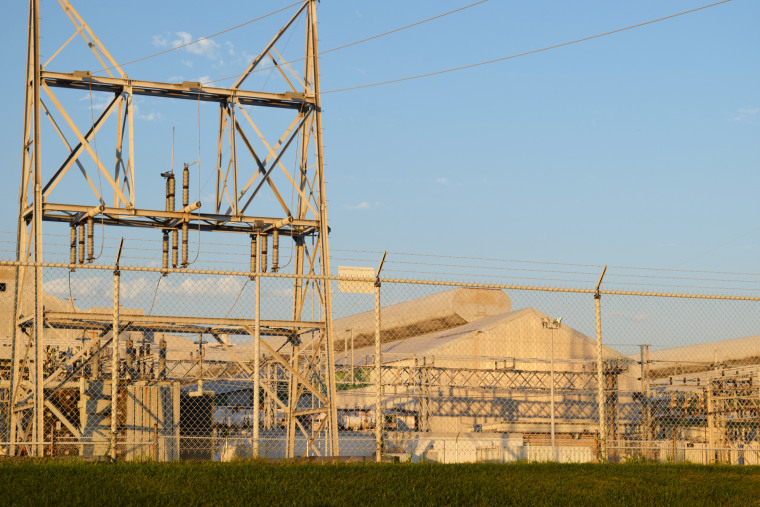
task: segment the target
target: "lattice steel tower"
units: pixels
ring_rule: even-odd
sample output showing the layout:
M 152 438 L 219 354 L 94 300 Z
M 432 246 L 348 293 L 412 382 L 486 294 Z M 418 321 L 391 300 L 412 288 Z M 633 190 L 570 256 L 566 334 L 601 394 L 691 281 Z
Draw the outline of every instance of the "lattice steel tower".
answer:
M 318 433 L 328 445 L 324 453 L 338 455 L 330 282 L 322 278 L 330 272 L 322 138 L 316 11 L 316 0 L 304 0 L 292 17 L 274 35 L 230 88 L 211 87 L 197 82 L 169 83 L 131 79 L 68 0 L 57 0 L 74 27 L 73 35 L 43 63 L 40 59 L 40 23 L 39 0 L 30 0 L 17 251 L 10 404 L 10 441 L 28 443 L 27 452 L 42 454 L 44 415 L 49 390 L 59 381 L 44 370 L 47 329 L 97 329 L 118 338 L 123 330 L 115 317 L 116 329 L 106 320 L 96 327 L 98 316 L 83 317 L 78 313 L 49 315 L 43 310 L 43 247 L 45 235 L 42 222 L 58 222 L 70 225 L 71 249 L 70 270 L 93 262 L 93 223 L 102 224 L 107 229 L 130 227 L 154 229 L 163 242 L 163 269 L 169 276 L 188 270 L 188 231 L 196 231 L 210 244 L 223 232 L 251 237 L 251 278 L 260 283 L 266 270 L 266 245 L 271 241 L 271 266 L 266 277 L 290 275 L 292 305 L 289 319 L 269 319 L 258 314 L 252 319 L 203 318 L 192 315 L 155 316 L 138 323 L 142 329 L 184 330 L 197 328 L 212 337 L 227 333 L 252 336 L 269 361 L 289 382 L 290 397 L 270 393 L 288 418 L 288 455 L 294 455 L 294 435 L 299 431 L 313 440 Z M 166 175 L 167 203 L 141 201 L 136 194 L 140 177 L 158 176 L 135 158 L 135 95 L 186 101 L 193 108 L 201 102 L 219 103 L 219 111 L 214 202 L 210 205 L 188 200 L 186 168 L 181 206 L 174 204 L 174 174 Z M 85 129 L 80 127 L 53 89 L 77 90 L 109 98 L 106 106 Z M 80 37 L 95 57 L 96 71 L 52 71 L 59 53 Z M 279 56 L 276 46 L 286 33 L 295 31 L 299 18 L 305 20 L 303 71 L 299 73 Z M 280 94 L 245 90 L 246 79 L 269 58 L 287 86 Z M 267 140 L 250 110 L 266 109 L 291 116 L 278 138 Z M 96 134 L 104 132 L 108 119 L 115 120 L 115 153 L 108 153 L 109 160 L 92 144 Z M 275 256 L 281 240 L 293 241 L 293 260 L 287 273 Z M 277 212 L 255 214 L 264 193 L 276 200 Z M 287 343 L 282 352 L 273 349 L 262 337 L 283 336 Z M 260 384 L 260 358 L 242 364 Z M 319 305 L 318 318 L 305 319 L 307 298 Z M 60 160 L 46 149 L 61 140 L 66 154 Z M 319 422 L 307 432 L 299 418 L 314 414 Z M 305 408 L 297 402 L 304 392 L 313 394 L 314 406 Z M 282 162 L 287 155 L 298 169 L 291 175 Z M 296 197 L 290 208 L 282 196 L 286 189 Z M 309 347 L 301 347 L 307 336 L 314 337 Z M 256 414 L 259 407 L 259 396 L 252 397 Z M 43 139 L 43 120 L 50 135 Z M 102 188 L 94 183 L 96 177 L 102 178 Z

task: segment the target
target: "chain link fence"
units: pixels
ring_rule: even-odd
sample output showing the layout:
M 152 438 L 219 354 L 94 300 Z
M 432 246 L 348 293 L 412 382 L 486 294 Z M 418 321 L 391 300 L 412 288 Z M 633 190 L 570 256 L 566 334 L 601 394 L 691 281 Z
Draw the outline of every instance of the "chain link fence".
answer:
M 34 339 L 32 266 L 2 261 L 2 331 L 0 349 L 0 454 L 68 456 L 89 459 L 170 461 L 349 457 L 371 460 L 378 458 L 445 463 L 527 461 L 581 462 L 642 460 L 703 463 L 760 464 L 760 297 L 634 292 L 346 277 L 298 277 L 282 274 L 144 268 L 46 264 L 43 270 L 43 349 L 38 356 Z M 44 400 L 37 400 L 37 357 L 41 357 Z M 37 406 L 43 407 L 42 432 L 35 432 Z M 332 298 L 332 315 L 324 315 L 326 289 Z

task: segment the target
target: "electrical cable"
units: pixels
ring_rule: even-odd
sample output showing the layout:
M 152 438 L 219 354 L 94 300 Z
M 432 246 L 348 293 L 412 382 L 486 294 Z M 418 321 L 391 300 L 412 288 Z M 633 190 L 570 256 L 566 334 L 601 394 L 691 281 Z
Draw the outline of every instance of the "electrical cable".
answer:
M 424 78 L 467 69 L 499 62 L 567 46 L 637 28 L 691 13 L 726 3 L 732 0 L 723 0 L 718 2 L 659 18 L 618 29 L 570 41 L 525 52 L 471 64 L 442 70 L 433 72 L 384 81 L 325 91 L 320 92 L 322 95 L 332 93 L 336 93 L 379 86 Z
M 317 56 L 322 56 L 329 53 L 343 49 L 366 42 L 388 35 L 432 21 L 458 12 L 475 6 L 484 3 L 489 0 L 482 0 L 432 17 L 423 20 L 378 34 L 356 41 L 326 50 L 321 51 Z M 209 81 L 205 81 L 203 84 L 209 84 L 239 77 L 244 74 L 237 74 Z M 299 58 L 279 63 L 282 65 L 299 62 L 305 60 L 305 58 Z M 277 67 L 277 65 L 272 66 L 268 66 L 255 69 L 251 73 L 259 72 Z
M 756 227 L 748 231 L 737 236 L 730 240 L 716 246 L 693 257 L 675 266 L 676 267 L 686 264 L 715 251 L 727 245 L 760 229 L 760 227 Z
M 160 274 L 157 282 L 152 301 L 150 309 L 147 315 L 149 316 L 153 313 L 152 312 L 156 298 L 157 292 L 159 288 L 161 280 L 163 279 L 164 275 Z
M 236 305 L 243 293 L 245 289 L 245 288 L 250 280 L 250 278 L 249 277 L 244 284 L 235 300 L 226 314 L 224 318 L 228 318 L 230 314 Z
M 168 49 L 149 55 L 119 64 L 118 66 L 121 67 L 159 56 L 191 45 L 204 40 L 210 39 L 217 36 L 237 29 L 273 15 L 293 7 L 302 3 L 302 1 L 299 1 L 286 6 L 261 16 L 220 31 Z M 93 72 L 93 74 L 102 72 L 114 69 L 116 66 L 104 67 L 97 71 Z

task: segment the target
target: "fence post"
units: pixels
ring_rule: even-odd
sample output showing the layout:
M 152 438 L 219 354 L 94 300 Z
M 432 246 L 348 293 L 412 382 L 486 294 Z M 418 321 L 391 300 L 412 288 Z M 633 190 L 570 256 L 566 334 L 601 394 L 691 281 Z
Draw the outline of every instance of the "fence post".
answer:
M 603 352 L 602 345 L 601 314 L 601 299 L 600 286 L 606 272 L 607 266 L 605 266 L 597 284 L 594 297 L 595 303 L 596 325 L 597 357 L 598 410 L 599 418 L 599 455 L 602 460 L 606 460 L 607 456 L 606 441 L 606 418 L 604 400 Z
M 380 282 L 378 277 L 375 282 L 375 286 L 374 290 L 375 296 L 375 359 L 374 364 L 376 383 L 376 415 L 375 433 L 376 447 L 376 461 L 380 462 L 382 458 L 382 430 L 383 426 L 381 404 L 381 391 L 382 387 L 381 378 L 381 327 L 380 304 Z
M 260 253 L 261 243 L 261 235 L 257 235 L 256 243 L 255 290 L 255 322 L 254 329 L 255 333 L 254 340 L 254 373 L 253 396 L 253 416 L 252 420 L 253 434 L 253 457 L 258 459 L 259 455 L 259 442 L 260 402 L 259 398 L 260 394 L 260 327 L 261 306 L 260 304 L 261 286 L 261 257 Z
M 381 376 L 381 340 L 380 289 L 381 285 L 379 277 L 388 251 L 385 251 L 375 274 L 374 292 L 375 294 L 375 360 L 374 364 L 376 383 L 376 398 L 375 402 L 376 406 L 375 438 L 376 442 L 376 461 L 381 463 L 382 457 L 382 439 L 383 423 L 381 391 L 382 387 Z
M 124 240 L 122 236 L 117 256 L 113 276 L 113 311 L 112 334 L 112 360 L 111 413 L 111 429 L 110 456 L 112 461 L 116 461 L 117 455 L 118 407 L 119 357 L 119 343 L 120 307 L 120 279 L 119 262 Z

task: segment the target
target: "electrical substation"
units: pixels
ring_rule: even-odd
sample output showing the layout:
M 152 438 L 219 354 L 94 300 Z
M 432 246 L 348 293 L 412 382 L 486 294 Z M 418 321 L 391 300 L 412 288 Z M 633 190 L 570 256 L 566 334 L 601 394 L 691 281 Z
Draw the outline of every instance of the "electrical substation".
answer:
M 595 287 L 576 289 L 382 278 L 384 256 L 376 268 L 331 272 L 322 129 L 316 0 L 300 2 L 230 87 L 148 81 L 128 76 L 69 0 L 59 1 L 74 35 L 42 62 L 39 0 L 30 0 L 25 105 L 16 258 L 0 263 L 0 375 L 0 454 L 7 456 L 66 456 L 92 460 L 364 459 L 457 462 L 649 460 L 760 464 L 760 335 L 732 330 L 730 322 L 711 327 L 712 340 L 653 350 L 646 343 L 677 331 L 678 324 L 661 319 L 648 337 L 613 328 L 627 304 L 665 308 L 673 315 L 696 315 L 701 296 L 604 291 L 604 270 Z M 135 97 L 148 97 L 190 108 L 218 107 L 213 174 L 213 198 L 200 197 L 201 158 L 169 168 L 136 158 Z M 194 267 L 195 250 L 203 244 L 236 244 L 248 252 L 247 270 L 233 264 L 213 270 Z M 250 77 L 270 63 L 284 88 L 278 93 L 249 90 Z M 56 58 L 71 45 L 83 43 L 90 56 L 80 67 L 56 70 Z M 610 302 L 610 334 L 641 346 L 636 354 L 621 354 L 602 332 L 602 308 Z M 84 123 L 66 104 L 96 96 L 107 98 L 104 108 Z M 134 245 L 155 250 L 162 260 L 156 265 L 125 262 Z M 298 62 L 284 58 L 280 46 L 287 36 L 303 50 Z M 736 296 L 725 299 L 754 311 L 758 298 Z M 65 244 L 66 260 L 42 250 L 53 243 Z M 119 246 L 102 255 L 105 238 Z

